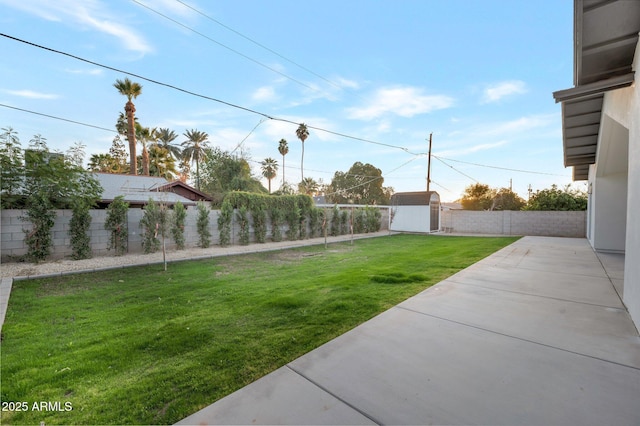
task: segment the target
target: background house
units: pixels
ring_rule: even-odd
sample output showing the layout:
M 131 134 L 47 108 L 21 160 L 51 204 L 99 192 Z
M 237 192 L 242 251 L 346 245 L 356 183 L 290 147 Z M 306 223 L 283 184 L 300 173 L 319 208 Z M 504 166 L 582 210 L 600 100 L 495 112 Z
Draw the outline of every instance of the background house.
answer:
M 391 203 L 392 218 L 390 228 L 393 231 L 425 233 L 429 233 L 439 231 L 440 227 L 440 198 L 438 193 L 434 191 L 422 191 L 418 192 L 406 192 L 396 193 L 392 195 L 390 205 Z
M 169 182 L 167 179 L 160 177 L 120 174 L 98 173 L 93 174 L 99 182 L 103 189 L 102 196 L 98 203 L 100 208 L 105 208 L 118 196 L 122 195 L 129 204 L 131 208 L 140 208 L 147 204 L 149 199 L 167 204 L 172 205 L 179 201 L 186 206 L 195 205 L 197 201 L 211 201 L 211 197 L 180 181 Z
M 565 166 L 572 166 L 574 180 L 588 180 L 589 195 L 587 223 L 587 238 L 597 252 L 625 253 L 624 279 L 620 289 L 623 300 L 636 324 L 640 327 L 640 261 L 640 222 L 634 219 L 640 209 L 640 87 L 634 79 L 640 65 L 639 33 L 640 29 L 640 1 L 618 0 L 574 0 L 574 87 L 553 93 L 555 100 L 562 103 L 563 138 Z

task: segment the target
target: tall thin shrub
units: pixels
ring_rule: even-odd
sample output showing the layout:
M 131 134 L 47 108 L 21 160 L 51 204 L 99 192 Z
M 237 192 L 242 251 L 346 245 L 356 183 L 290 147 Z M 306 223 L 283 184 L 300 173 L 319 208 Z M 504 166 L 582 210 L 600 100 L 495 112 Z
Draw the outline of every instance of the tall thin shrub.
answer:
M 337 236 L 341 234 L 341 213 L 337 205 L 334 205 L 331 216 L 331 222 L 330 235 L 333 236 Z
M 273 206 L 270 211 L 271 229 L 271 237 L 272 241 L 277 242 L 282 241 L 282 232 L 281 227 L 284 221 L 284 213 L 282 209 L 278 206 Z
M 231 227 L 232 223 L 233 207 L 229 200 L 225 199 L 221 206 L 220 214 L 217 220 L 219 232 L 220 245 L 224 247 L 231 245 Z
M 90 242 L 89 230 L 92 220 L 90 213 L 90 205 L 82 199 L 77 199 L 73 201 L 72 210 L 72 215 L 69 226 L 70 226 L 69 232 L 72 249 L 72 259 L 76 260 L 92 258 L 92 252 Z
M 107 217 L 105 223 L 105 229 L 110 231 L 110 238 L 108 250 L 114 249 L 116 255 L 119 256 L 126 253 L 128 245 L 128 237 L 127 216 L 129 205 L 124 199 L 124 196 L 117 196 L 107 209 Z
M 144 208 L 143 216 L 140 222 L 143 231 L 142 236 L 142 244 L 144 253 L 152 253 L 157 252 L 160 248 L 160 240 L 158 237 L 162 235 L 164 226 L 162 216 L 161 207 L 152 199 L 150 197 L 147 204 Z
M 250 238 L 250 227 L 249 214 L 248 210 L 245 206 L 241 206 L 237 211 L 237 216 L 239 227 L 239 239 L 240 245 L 248 245 Z
M 209 216 L 210 211 L 204 202 L 200 201 L 197 204 L 197 209 L 198 213 L 197 220 L 197 230 L 199 238 L 199 246 L 203 248 L 208 248 L 210 245 L 210 240 L 211 234 L 209 228 L 210 219 Z
M 43 190 L 38 190 L 31 195 L 27 202 L 26 211 L 26 215 L 20 219 L 30 222 L 33 227 L 29 230 L 22 230 L 25 234 L 25 242 L 28 249 L 27 258 L 35 263 L 45 260 L 50 254 L 53 243 L 51 232 L 55 222 L 55 214 L 48 196 Z
M 174 241 L 178 250 L 181 250 L 185 248 L 185 239 L 184 234 L 186 218 L 186 209 L 182 203 L 179 201 L 174 204 L 173 211 L 171 218 L 171 234 Z

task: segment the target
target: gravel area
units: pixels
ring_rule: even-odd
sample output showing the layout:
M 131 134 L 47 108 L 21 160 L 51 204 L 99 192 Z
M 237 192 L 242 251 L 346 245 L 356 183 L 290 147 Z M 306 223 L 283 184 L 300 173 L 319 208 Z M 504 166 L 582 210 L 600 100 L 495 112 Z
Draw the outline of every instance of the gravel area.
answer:
M 56 275 L 82 271 L 117 268 L 135 265 L 162 263 L 163 259 L 162 252 L 150 254 L 130 254 L 119 256 L 96 257 L 91 259 L 79 260 L 64 259 L 36 264 L 30 263 L 6 263 L 0 264 L 0 278 L 30 277 Z M 216 246 L 208 248 L 190 248 L 183 250 L 175 250 L 167 251 L 166 258 L 168 262 L 189 259 L 197 259 L 231 255 L 244 253 L 277 250 L 302 246 L 324 244 L 324 237 L 306 240 L 294 241 L 272 242 L 261 244 L 251 244 L 247 246 L 236 246 L 224 247 Z M 354 235 L 354 239 L 368 238 L 389 235 L 389 231 L 382 231 L 377 233 Z M 345 236 L 331 237 L 326 238 L 328 243 L 351 240 L 350 234 Z

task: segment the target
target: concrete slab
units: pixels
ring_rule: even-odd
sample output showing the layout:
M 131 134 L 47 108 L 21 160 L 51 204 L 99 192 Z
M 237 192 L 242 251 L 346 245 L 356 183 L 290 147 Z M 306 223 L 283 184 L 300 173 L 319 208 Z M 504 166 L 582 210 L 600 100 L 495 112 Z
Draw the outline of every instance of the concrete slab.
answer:
M 197 420 L 204 423 L 225 424 L 241 420 L 257 423 L 343 424 L 354 420 L 354 412 L 377 424 L 470 424 L 515 425 L 546 424 L 569 425 L 640 424 L 638 397 L 640 393 L 640 336 L 615 291 L 612 281 L 585 239 L 526 237 L 294 361 L 277 374 L 271 375 L 208 407 Z M 337 401 L 329 420 L 322 420 L 316 398 Z M 240 417 L 244 413 L 269 412 L 269 418 Z M 296 408 L 310 406 L 308 416 L 301 416 Z
M 640 412 L 637 408 L 637 398 L 640 387 L 640 370 L 592 358 L 406 310 L 395 308 L 389 311 L 290 364 L 291 368 L 374 419 L 378 424 L 556 424 L 594 425 L 611 424 L 640 424 Z
M 633 367 L 640 369 L 640 339 L 627 310 L 524 294 L 514 292 L 460 284 L 446 281 L 398 305 L 399 307 L 483 329 L 493 332 Z
M 450 277 L 447 281 L 496 289 L 554 298 L 617 308 L 624 307 L 618 295 L 615 291 L 609 279 L 605 277 L 553 272 L 500 266 L 489 266 L 475 264 L 476 265 Z
M 5 319 L 12 287 L 13 282 L 13 278 L 1 278 L 0 281 L 0 331 Z
M 307 380 L 287 367 L 283 367 L 257 381 L 240 392 L 234 393 L 180 421 L 178 425 L 224 424 L 233 425 L 268 424 L 318 425 L 323 424 L 360 425 L 375 424 L 372 420 Z

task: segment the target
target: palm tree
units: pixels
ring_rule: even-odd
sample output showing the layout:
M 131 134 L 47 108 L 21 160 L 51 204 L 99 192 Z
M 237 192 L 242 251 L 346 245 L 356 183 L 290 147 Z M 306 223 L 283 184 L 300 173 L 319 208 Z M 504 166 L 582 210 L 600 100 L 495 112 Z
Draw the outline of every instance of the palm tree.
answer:
M 127 102 L 125 105 L 125 111 L 127 119 L 127 138 L 129 143 L 130 155 L 130 174 L 137 175 L 136 143 L 135 128 L 134 124 L 135 120 L 135 107 L 132 101 L 134 99 L 141 94 L 142 86 L 138 83 L 133 82 L 127 77 L 123 80 L 117 79 L 114 86 L 118 91 L 121 94 L 127 97 Z
M 113 173 L 116 167 L 115 162 L 113 158 L 110 154 L 101 153 L 99 154 L 92 154 L 89 160 L 87 167 L 88 171 L 107 173 Z
M 306 124 L 302 123 L 301 123 L 297 129 L 296 132 L 297 137 L 301 140 L 302 144 L 301 168 L 301 181 L 304 182 L 303 164 L 304 160 L 304 143 L 307 138 L 308 138 L 309 134 Z
M 289 151 L 288 145 L 286 140 L 284 138 L 279 141 L 278 152 L 282 155 L 283 161 L 283 172 L 282 183 L 282 187 L 284 187 L 285 183 L 285 156 Z
M 299 193 L 300 193 L 312 196 L 318 192 L 319 186 L 318 182 L 317 182 L 312 178 L 305 178 L 300 184 L 299 182 L 298 189 Z
M 262 175 L 268 180 L 268 192 L 271 193 L 271 180 L 276 177 L 278 166 L 277 161 L 271 157 L 265 159 L 265 160 L 261 162 Z
M 172 142 L 179 136 L 174 131 L 167 128 L 160 128 L 158 129 L 154 129 L 153 137 L 156 142 L 160 142 L 159 144 L 162 148 L 166 149 L 169 153 L 176 160 L 181 160 L 182 151 L 179 146 L 172 144 Z
M 174 180 L 178 173 L 174 157 L 170 154 L 168 150 L 161 146 L 156 144 L 151 146 L 149 151 L 150 159 L 150 174 L 153 176 L 159 176 L 171 181 Z
M 147 127 L 143 127 L 140 125 L 136 125 L 136 136 L 141 144 L 143 148 L 142 155 L 142 163 L 143 173 L 146 177 L 150 175 L 149 170 L 149 166 L 150 162 L 148 149 L 147 147 L 149 142 L 152 141 L 152 131 Z
M 200 160 L 206 156 L 206 151 L 208 139 L 208 134 L 194 129 L 185 131 L 184 135 L 188 139 L 182 143 L 183 149 L 182 156 L 190 162 L 195 162 L 196 166 L 196 188 L 200 191 L 200 183 L 199 166 Z

